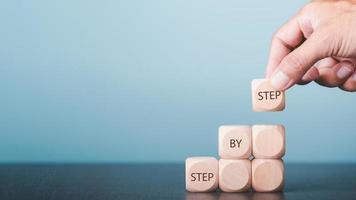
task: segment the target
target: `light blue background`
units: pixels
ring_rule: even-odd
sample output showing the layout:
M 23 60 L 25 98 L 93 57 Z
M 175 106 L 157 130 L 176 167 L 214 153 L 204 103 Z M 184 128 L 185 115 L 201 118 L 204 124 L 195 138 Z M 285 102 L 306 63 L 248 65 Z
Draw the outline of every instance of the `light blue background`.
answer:
M 279 113 L 255 113 L 251 111 L 250 80 L 263 77 L 271 37 L 274 31 L 299 9 L 306 1 L 168 0 L 154 0 L 52 1 L 13 1 L 0 2 L 0 135 L 0 162 L 108 162 L 183 161 L 186 157 L 196 155 L 217 155 L 217 127 L 222 124 L 283 123 L 287 130 L 287 152 L 285 160 L 289 162 L 356 162 L 355 94 L 320 87 L 315 84 L 291 89 L 287 94 L 287 110 Z

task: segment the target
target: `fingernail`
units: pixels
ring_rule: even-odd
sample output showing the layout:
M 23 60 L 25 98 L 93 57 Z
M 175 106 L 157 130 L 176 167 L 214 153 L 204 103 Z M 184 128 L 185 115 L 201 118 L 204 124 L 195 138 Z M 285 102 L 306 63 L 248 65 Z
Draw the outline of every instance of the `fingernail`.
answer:
M 318 61 L 314 64 L 314 66 L 319 67 L 323 67 L 321 65 L 321 61 L 320 60 Z
M 350 75 L 352 73 L 352 69 L 348 68 L 350 67 L 342 66 L 337 72 L 336 74 L 339 79 L 343 79 Z
M 278 90 L 282 90 L 286 87 L 290 80 L 290 79 L 283 71 L 279 70 L 278 72 L 273 75 L 270 81 L 272 86 L 276 89 Z
M 311 81 L 312 79 L 312 78 L 309 74 L 305 74 L 302 78 L 302 81 L 307 82 Z

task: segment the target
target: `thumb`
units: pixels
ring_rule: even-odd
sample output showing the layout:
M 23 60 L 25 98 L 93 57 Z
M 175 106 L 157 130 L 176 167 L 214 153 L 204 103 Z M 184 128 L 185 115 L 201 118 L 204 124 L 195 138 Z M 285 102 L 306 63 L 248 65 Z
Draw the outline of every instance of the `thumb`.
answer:
M 285 90 L 292 86 L 296 83 L 300 81 L 304 74 L 319 60 L 323 58 L 327 57 L 327 52 L 319 40 L 320 37 L 314 33 L 303 43 L 282 59 L 275 72 L 271 78 L 271 83 L 274 88 L 280 90 Z

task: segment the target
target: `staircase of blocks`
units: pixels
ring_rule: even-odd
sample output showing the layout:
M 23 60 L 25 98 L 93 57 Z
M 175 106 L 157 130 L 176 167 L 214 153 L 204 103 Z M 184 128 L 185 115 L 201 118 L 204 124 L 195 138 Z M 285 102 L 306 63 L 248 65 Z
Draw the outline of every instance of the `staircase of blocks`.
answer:
M 219 188 L 221 192 L 246 192 L 252 190 L 256 192 L 271 192 L 282 191 L 284 186 L 284 163 L 282 159 L 285 153 L 285 126 L 278 124 L 271 125 L 224 125 L 219 127 L 218 134 L 218 144 L 219 160 L 213 157 L 191 157 L 186 159 L 185 164 L 186 190 L 190 192 L 211 192 L 215 191 Z M 285 96 L 284 92 L 275 90 L 270 84 L 268 79 L 256 79 L 252 81 L 252 106 L 254 111 L 259 112 L 272 112 L 285 110 Z

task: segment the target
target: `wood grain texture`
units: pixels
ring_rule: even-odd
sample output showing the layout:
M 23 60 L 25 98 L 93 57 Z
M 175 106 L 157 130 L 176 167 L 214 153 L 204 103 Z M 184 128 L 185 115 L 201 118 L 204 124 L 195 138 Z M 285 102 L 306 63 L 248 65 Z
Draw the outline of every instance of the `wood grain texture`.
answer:
M 249 190 L 251 186 L 251 161 L 247 159 L 240 159 L 236 160 L 226 159 L 220 159 L 219 162 L 219 189 L 225 192 L 244 192 Z
M 261 192 L 271 192 L 280 191 L 283 189 L 284 179 L 284 165 L 283 160 L 279 159 L 256 159 L 252 160 L 252 186 L 254 191 Z
M 253 156 L 256 158 L 281 158 L 284 156 L 286 147 L 285 130 L 285 129 L 283 125 L 253 125 L 252 128 L 252 146 Z

